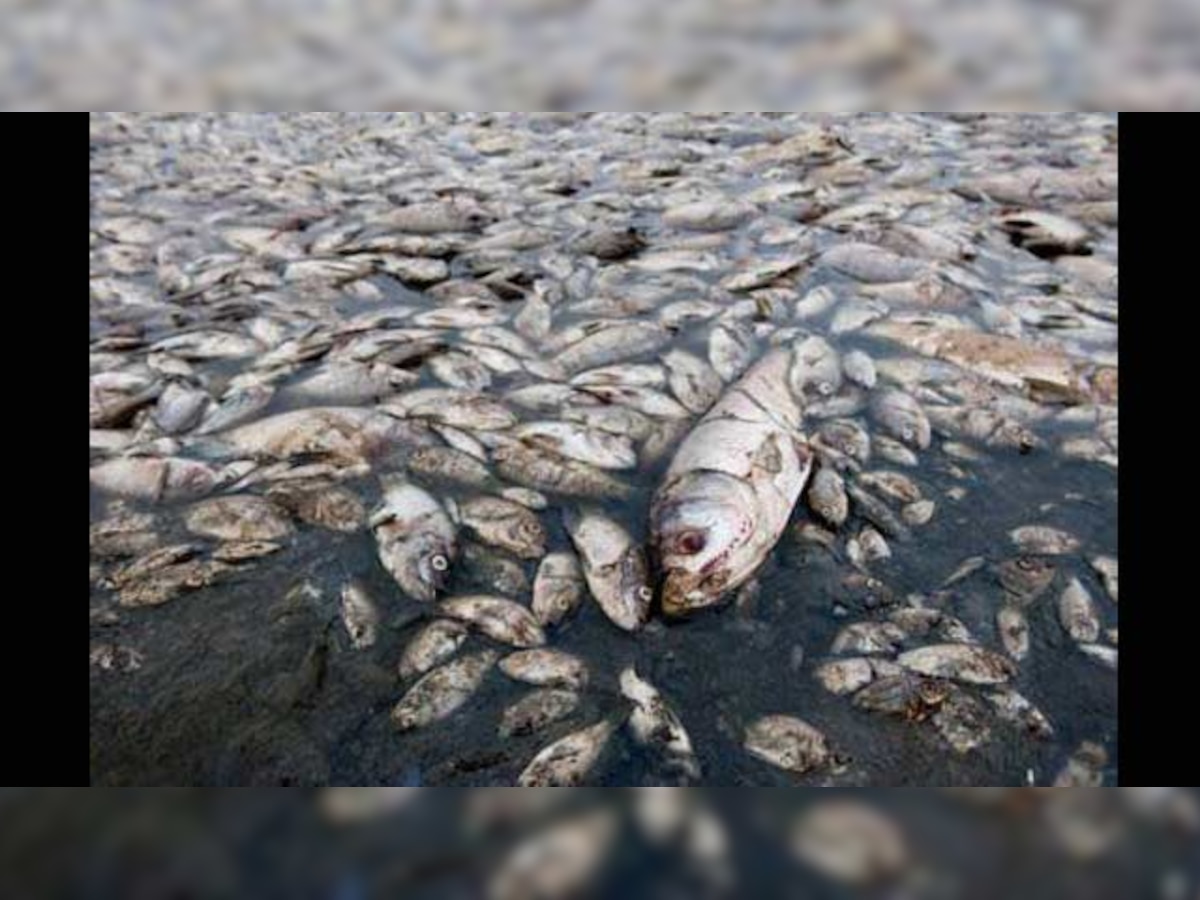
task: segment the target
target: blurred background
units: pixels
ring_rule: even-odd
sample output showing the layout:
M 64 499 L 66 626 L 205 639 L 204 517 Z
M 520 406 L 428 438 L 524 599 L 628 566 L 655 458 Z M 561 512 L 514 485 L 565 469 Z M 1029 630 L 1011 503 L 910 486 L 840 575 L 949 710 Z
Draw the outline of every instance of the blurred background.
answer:
M 0 789 L 0 898 L 313 898 L 317 900 L 364 900 L 368 898 L 560 898 L 836 897 L 920 898 L 1041 898 L 1195 900 L 1200 896 L 1200 804 L 1195 788 L 863 790 L 525 789 L 332 788 L 321 790 Z
M 355 109 L 461 110 L 475 108 L 562 110 L 802 108 L 812 110 L 1185 110 L 1200 106 L 1200 14 L 1193 0 L 1016 0 L 904 0 L 882 5 L 844 0 L 676 0 L 670 4 L 635 0 L 395 0 L 210 1 L 199 5 L 148 0 L 9 1 L 0 40 L 0 90 L 6 109 L 246 110 Z

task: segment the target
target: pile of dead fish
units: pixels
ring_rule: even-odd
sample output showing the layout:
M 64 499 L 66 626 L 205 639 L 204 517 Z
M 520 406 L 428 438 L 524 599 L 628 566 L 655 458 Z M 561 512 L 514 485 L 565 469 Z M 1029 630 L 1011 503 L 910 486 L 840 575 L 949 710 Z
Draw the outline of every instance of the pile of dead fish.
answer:
M 548 646 L 589 596 L 622 632 L 717 605 L 751 582 L 801 508 L 797 536 L 837 550 L 862 577 L 936 516 L 938 505 L 917 477 L 923 458 L 963 477 L 996 454 L 1054 453 L 1117 467 L 1116 130 L 1106 117 L 857 116 L 818 125 L 795 116 L 754 119 L 751 141 L 727 144 L 732 118 L 602 114 L 591 116 L 465 116 L 444 121 L 377 116 L 347 133 L 338 117 L 277 118 L 269 139 L 236 117 L 92 117 L 90 481 L 105 504 L 91 526 L 93 596 L 116 598 L 93 621 L 242 577 L 312 532 L 371 542 L 399 596 L 382 598 L 351 577 L 339 594 L 349 644 L 362 651 L 386 639 L 385 609 L 415 603 L 430 619 L 399 652 L 395 729 L 408 732 L 461 715 L 494 670 L 533 689 L 501 717 L 500 736 L 538 733 L 571 721 L 591 684 L 586 660 Z M 984 646 L 950 615 L 912 602 L 843 629 L 815 677 L 862 708 L 929 721 L 961 753 L 981 745 L 995 716 L 1047 732 L 1046 718 L 1009 684 L 1027 647 L 1027 592 L 1012 592 L 997 610 L 1003 653 Z M 528 760 L 521 785 L 579 784 L 596 775 L 609 740 L 621 728 L 686 781 L 703 778 L 687 731 L 663 695 L 630 666 L 618 678 L 624 713 L 573 727 Z M 764 710 L 744 731 L 747 752 L 786 771 L 804 773 L 834 760 L 823 732 L 789 710 Z M 1116 628 L 1106 631 L 1088 589 L 1073 577 L 1058 602 L 1062 625 L 1084 654 L 1116 667 Z M 1026 556 L 1077 552 L 1080 542 L 1057 530 L 1032 525 L 1012 537 Z M 92 649 L 99 668 L 137 669 L 137 650 L 108 644 Z M 1088 548 L 1115 604 L 1117 565 L 1108 548 Z

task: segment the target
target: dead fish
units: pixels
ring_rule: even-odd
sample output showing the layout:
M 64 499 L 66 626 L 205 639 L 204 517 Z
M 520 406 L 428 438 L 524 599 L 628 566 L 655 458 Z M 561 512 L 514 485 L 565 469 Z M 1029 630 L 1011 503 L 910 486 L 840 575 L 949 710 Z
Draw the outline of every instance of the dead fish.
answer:
M 692 414 L 704 414 L 719 397 L 723 389 L 723 383 L 713 368 L 702 359 L 684 350 L 674 349 L 664 354 L 662 360 L 668 371 L 668 382 L 672 392 L 682 405 Z
M 810 290 L 797 301 L 794 310 L 794 318 L 799 321 L 817 318 L 832 309 L 839 301 L 839 297 L 831 286 L 823 285 Z
M 885 503 L 863 489 L 853 482 L 847 482 L 846 492 L 852 502 L 854 511 L 860 515 L 887 536 L 900 540 L 907 540 L 911 538 L 911 533 L 906 525 L 892 513 Z M 884 551 L 875 538 L 868 535 L 867 540 L 875 545 L 871 550 Z M 858 536 L 861 541 L 862 534 Z
M 875 245 L 857 242 L 845 242 L 836 245 L 825 251 L 820 258 L 821 263 L 860 281 L 871 283 L 878 282 L 894 282 L 910 280 L 928 271 L 931 264 L 924 261 L 902 256 Z
M 361 460 L 400 447 L 418 447 L 430 445 L 436 440 L 421 423 L 404 422 L 372 410 L 354 407 L 311 407 L 277 414 L 224 432 L 219 440 L 240 452 L 252 456 L 268 456 L 281 459 L 296 456 L 325 455 L 341 459 Z
M 967 754 L 984 745 L 991 737 L 988 711 L 981 702 L 954 685 L 947 685 L 945 696 L 930 717 L 931 722 L 944 742 L 959 754 Z
M 588 672 L 585 663 L 577 657 L 562 651 L 544 648 L 513 652 L 500 661 L 499 668 L 512 679 L 541 687 L 560 687 L 581 690 L 588 684 Z
M 713 369 L 725 383 L 733 382 L 749 365 L 756 354 L 756 342 L 752 334 L 744 327 L 734 327 L 733 323 L 716 325 L 710 332 L 708 342 L 708 359 Z
M 545 554 L 546 531 L 535 514 L 526 507 L 508 500 L 495 497 L 475 497 L 458 503 L 458 512 L 461 523 L 472 530 L 483 542 L 506 550 L 521 558 L 536 559 Z
M 897 389 L 889 389 L 877 393 L 872 397 L 871 408 L 872 414 L 889 435 L 916 449 L 924 450 L 929 447 L 932 435 L 929 419 L 920 405 L 911 395 Z
M 538 752 L 517 778 L 520 787 L 572 787 L 581 786 L 599 760 L 617 726 L 615 721 L 607 719 L 567 735 L 551 743 Z
M 843 374 L 846 379 L 867 389 L 874 389 L 877 379 L 877 374 L 872 358 L 860 350 L 852 350 L 843 355 L 841 361 Z
M 556 900 L 585 895 L 598 880 L 601 867 L 610 853 L 620 825 L 616 809 L 602 807 L 553 822 L 521 840 L 502 861 L 487 885 L 487 900 L 524 900 L 535 897 L 544 900 Z
M 1017 606 L 1003 605 L 997 612 L 997 633 L 1006 652 L 1015 660 L 1023 660 L 1028 654 L 1030 646 L 1030 638 L 1029 625 L 1023 612 Z
M 519 737 L 532 734 L 573 714 L 579 707 L 582 698 L 576 691 L 553 688 L 545 688 L 528 694 L 506 709 L 502 715 L 498 733 L 501 738 Z
M 807 487 L 807 501 L 809 508 L 834 528 L 840 528 L 848 516 L 849 504 L 843 479 L 833 468 L 822 466 L 816 470 Z
M 875 491 L 896 502 L 903 504 L 913 503 L 921 499 L 921 491 L 915 482 L 901 473 L 885 470 L 876 470 L 859 473 L 856 479 L 859 484 L 867 489 Z
M 574 423 L 544 421 L 525 423 L 513 429 L 512 434 L 528 444 L 547 448 L 564 457 L 603 469 L 617 470 L 634 468 L 637 464 L 637 455 L 629 439 L 622 435 L 613 434 Z
M 280 507 L 267 499 L 255 496 L 231 496 L 205 500 L 188 510 L 184 517 L 186 528 L 194 534 L 226 540 L 249 541 L 270 541 L 292 535 L 293 529 Z
M 906 525 L 914 527 L 926 524 L 931 520 L 936 508 L 935 502 L 931 500 L 919 500 L 905 505 L 901 511 L 901 519 Z
M 1004 687 L 986 693 L 987 699 L 996 709 L 1001 718 L 1020 727 L 1028 733 L 1043 740 L 1053 735 L 1054 729 L 1044 714 L 1026 698 L 1011 688 Z
M 570 246 L 575 252 L 591 255 L 607 261 L 621 260 L 635 255 L 648 245 L 638 230 L 632 226 L 621 228 L 599 226 L 588 231 L 571 241 Z
M 461 557 L 461 567 L 471 583 L 490 591 L 494 591 L 514 597 L 523 596 L 529 591 L 529 582 L 521 565 L 508 557 L 472 541 L 464 540 L 462 544 Z
M 424 727 L 447 718 L 464 705 L 477 690 L 485 677 L 495 663 L 499 654 L 493 650 L 484 650 L 449 662 L 427 673 L 406 692 L 391 712 L 391 720 L 396 729 L 402 732 Z
M 627 485 L 584 463 L 567 458 L 544 448 L 536 448 L 517 443 L 496 447 L 493 453 L 493 460 L 499 474 L 513 482 L 530 488 L 573 496 L 626 499 L 633 493 Z
M 431 603 L 446 586 L 449 570 L 459 553 L 455 526 L 441 504 L 427 492 L 397 476 L 384 476 L 381 480 L 384 489 L 382 506 L 371 518 L 381 562 L 405 593 L 417 600 Z
M 470 595 L 444 600 L 438 607 L 439 612 L 452 618 L 467 622 L 489 637 L 499 642 L 522 648 L 538 647 L 545 644 L 545 633 L 527 608 L 509 599 L 484 595 Z
M 474 391 L 481 391 L 491 387 L 492 377 L 488 369 L 469 355 L 458 351 L 445 351 L 427 360 L 427 369 L 437 379 L 450 387 Z
M 668 705 L 658 690 L 645 680 L 638 676 L 634 667 L 628 666 L 620 673 L 619 682 L 622 694 L 635 704 L 627 723 L 637 742 L 647 746 L 656 746 L 665 757 L 667 766 L 685 778 L 696 779 L 700 778 L 700 769 L 689 737 L 677 715 Z
M 122 457 L 105 461 L 90 468 L 90 483 L 100 490 L 121 496 L 155 502 L 198 498 L 210 492 L 217 486 L 218 476 L 216 471 L 206 464 L 193 460 L 177 457 L 158 458 L 152 457 Z
M 893 662 L 877 657 L 851 657 L 828 661 L 817 667 L 815 674 L 817 678 L 828 691 L 837 694 L 853 693 L 879 678 L 893 678 L 902 674 L 901 668 Z
M 459 622 L 448 619 L 437 619 L 425 626 L 409 643 L 402 654 L 398 667 L 398 674 L 403 681 L 422 675 L 452 657 L 467 639 L 468 635 L 467 628 Z
M 166 386 L 158 396 L 153 416 L 155 422 L 164 434 L 180 434 L 189 430 L 198 423 L 210 400 L 208 393 L 201 389 L 187 387 L 175 381 Z
M 265 384 L 256 384 L 237 388 L 232 388 L 215 404 L 210 406 L 193 433 L 197 435 L 206 435 L 216 433 L 250 421 L 268 406 L 275 393 L 275 387 Z
M 756 263 L 744 271 L 736 272 L 722 279 L 719 285 L 722 289 L 733 292 L 751 291 L 770 284 L 783 276 L 795 271 L 805 263 L 807 257 L 799 256 L 787 256 Z
M 453 200 L 441 201 L 416 202 L 390 210 L 377 224 L 411 234 L 427 235 L 448 232 L 467 232 L 480 230 L 491 222 L 491 217 L 479 207 Z
M 351 580 L 343 587 L 341 593 L 341 616 L 354 648 L 360 650 L 373 646 L 376 642 L 380 620 L 378 609 L 361 582 Z
M 822 423 L 815 439 L 819 448 L 830 450 L 851 460 L 861 466 L 867 463 L 871 455 L 872 441 L 866 430 L 857 422 L 851 419 L 833 419 Z
M 837 353 L 830 344 L 821 337 L 813 336 L 804 339 L 794 348 L 791 367 L 788 374 L 788 383 L 796 398 L 828 398 L 837 393 L 842 383 L 841 361 Z
M 546 556 L 539 566 L 534 580 L 531 606 L 535 617 L 542 626 L 557 625 L 576 608 L 583 595 L 584 585 L 583 575 L 577 558 L 571 552 L 556 552 Z
M 287 386 L 286 391 L 289 395 L 321 403 L 345 403 L 349 404 L 373 401 L 388 396 L 418 380 L 414 373 L 377 363 L 368 364 L 351 361 L 340 361 L 326 364 L 309 376 Z
M 573 343 L 556 356 L 554 362 L 568 375 L 574 375 L 587 369 L 609 364 L 659 350 L 669 342 L 671 334 L 658 323 L 642 323 L 634 322 L 616 324 L 598 331 Z
M 334 485 L 308 485 L 301 483 L 273 485 L 267 489 L 266 496 L 302 522 L 345 533 L 354 533 L 364 526 L 366 518 L 366 509 L 356 495 L 347 489 Z
M 495 479 L 486 464 L 462 451 L 447 447 L 422 447 L 409 456 L 406 464 L 409 471 L 424 478 L 444 481 L 479 489 L 491 489 L 495 484 Z
M 590 591 L 610 621 L 626 631 L 638 630 L 647 620 L 653 591 L 648 582 L 648 568 L 643 550 L 617 522 L 596 510 L 586 509 L 582 510 L 566 509 L 564 513 L 564 524 L 582 563 L 583 573 Z
M 757 720 L 747 727 L 744 738 L 745 749 L 753 756 L 781 769 L 798 774 L 803 774 L 826 764 L 831 755 L 824 734 L 803 720 L 787 715 L 768 715 Z
M 790 849 L 798 860 L 830 879 L 847 885 L 863 888 L 897 878 L 910 866 L 910 853 L 903 832 L 887 815 L 867 804 L 853 800 L 820 801 L 799 815 L 791 830 Z
M 1058 614 L 1060 623 L 1069 636 L 1078 643 L 1095 643 L 1099 636 L 1100 623 L 1095 606 L 1090 594 L 1079 580 L 1073 576 L 1060 596 L 1058 607 Z
M 927 676 L 961 681 L 973 684 L 997 684 L 1005 682 L 1016 673 L 1016 668 L 1010 660 L 976 644 L 951 644 L 929 645 L 905 652 L 897 658 L 897 662 L 906 669 Z
M 860 654 L 892 654 L 898 650 L 906 638 L 906 631 L 893 622 L 859 622 L 844 627 L 835 638 L 831 646 L 831 653 L 841 653 L 852 652 Z
M 1041 525 L 1032 525 L 1016 528 L 1008 534 L 1022 552 L 1046 555 L 1058 555 L 1074 553 L 1081 547 L 1080 541 L 1074 536 L 1063 530 Z
M 688 410 L 666 393 L 642 386 L 609 384 L 587 386 L 580 389 L 586 394 L 599 399 L 603 404 L 616 404 L 629 407 L 648 416 L 659 418 L 686 420 L 692 418 Z
M 722 231 L 735 228 L 753 218 L 758 212 L 758 208 L 752 203 L 731 199 L 703 200 L 672 207 L 662 214 L 662 221 L 665 226 L 675 229 L 698 231 Z
M 661 387 L 665 382 L 663 367 L 658 364 L 634 364 L 622 363 L 584 371 L 569 380 L 572 385 L 583 387 L 598 385 L 619 385 Z
M 722 397 L 679 446 L 651 505 L 651 539 L 665 575 L 662 602 L 664 614 L 677 615 L 713 604 L 749 578 L 778 541 L 811 470 L 813 456 L 799 433 L 800 413 L 786 380 L 791 354 L 784 348 L 775 348 Z

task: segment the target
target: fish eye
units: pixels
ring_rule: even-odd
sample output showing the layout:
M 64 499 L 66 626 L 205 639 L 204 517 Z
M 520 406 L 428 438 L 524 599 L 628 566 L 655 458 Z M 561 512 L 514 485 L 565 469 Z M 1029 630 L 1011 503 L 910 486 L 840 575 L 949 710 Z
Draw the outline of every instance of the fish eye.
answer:
M 430 562 L 433 569 L 440 572 L 447 570 L 449 564 L 447 558 L 443 555 L 437 554 L 431 557 Z
M 833 385 L 827 381 L 822 381 L 818 383 L 818 392 L 824 396 L 830 396 L 833 392 Z
M 653 592 L 650 587 L 643 585 L 638 588 L 637 593 L 639 598 L 645 601 L 651 600 L 653 596 Z
M 906 441 L 912 441 L 915 437 L 915 432 L 912 426 L 905 426 L 901 432 L 902 438 Z
M 706 537 L 704 533 L 700 531 L 689 531 L 680 536 L 676 544 L 678 551 L 687 555 L 692 555 L 701 551 L 706 546 Z

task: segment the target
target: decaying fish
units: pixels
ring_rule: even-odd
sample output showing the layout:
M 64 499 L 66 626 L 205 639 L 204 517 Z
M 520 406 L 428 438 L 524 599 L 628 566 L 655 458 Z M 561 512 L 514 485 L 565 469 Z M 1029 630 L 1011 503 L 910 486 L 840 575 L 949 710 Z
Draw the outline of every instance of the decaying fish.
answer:
M 676 714 L 668 705 L 660 693 L 648 682 L 638 676 L 634 668 L 630 665 L 620 673 L 619 682 L 622 694 L 635 704 L 627 723 L 639 743 L 657 747 L 666 759 L 666 765 L 685 778 L 695 779 L 700 777 L 700 770 L 690 738 Z
M 399 662 L 398 673 L 402 680 L 407 680 L 423 674 L 453 656 L 466 640 L 468 635 L 467 628 L 459 622 L 449 619 L 437 619 L 425 626 L 406 646 Z
M 505 499 L 494 497 L 478 497 L 460 502 L 457 507 L 460 521 L 471 530 L 484 542 L 508 551 L 521 558 L 536 559 L 545 554 L 546 533 L 536 514 L 524 506 Z
M 1071 578 L 1059 599 L 1058 608 L 1059 620 L 1064 630 L 1076 642 L 1085 644 L 1094 643 L 1099 637 L 1100 623 L 1093 599 L 1088 591 L 1077 578 Z
M 500 661 L 499 668 L 512 679 L 534 685 L 546 687 L 562 687 L 582 690 L 588 683 L 588 673 L 586 665 L 581 659 L 565 652 L 546 648 L 538 648 L 511 653 Z
M 545 634 L 528 609 L 520 604 L 506 598 L 481 595 L 470 595 L 445 600 L 439 606 L 439 611 L 444 615 L 467 622 L 492 639 L 512 646 L 524 648 L 542 646 L 545 642 Z
M 517 778 L 520 787 L 573 787 L 582 785 L 600 758 L 617 726 L 616 721 L 605 719 L 592 725 L 571 733 L 551 743 L 538 752 Z
M 653 591 L 648 582 L 648 570 L 644 552 L 621 525 L 597 510 L 568 508 L 564 513 L 564 524 L 579 556 L 588 588 L 611 622 L 626 631 L 634 631 L 641 627 L 648 618 Z
M 772 765 L 797 774 L 803 774 L 826 764 L 831 755 L 824 734 L 803 720 L 787 715 L 769 715 L 757 720 L 747 727 L 743 744 L 750 754 Z
M 466 703 L 475 692 L 500 655 L 494 650 L 486 650 L 453 660 L 427 673 L 408 690 L 391 712 L 391 721 L 399 732 L 427 726 L 449 717 Z
M 537 897 L 546 900 L 557 900 L 583 895 L 598 877 L 600 867 L 608 856 L 618 832 L 619 820 L 615 809 L 603 807 L 552 823 L 522 840 L 500 864 L 487 886 L 487 900 L 524 900 Z
M 1080 548 L 1080 541 L 1072 535 L 1060 529 L 1042 525 L 1021 526 L 1010 533 L 1010 537 L 1020 550 L 1026 553 L 1053 555 L 1072 554 Z
M 1011 660 L 976 644 L 933 644 L 907 651 L 897 658 L 897 662 L 908 670 L 932 677 L 952 679 L 974 684 L 997 684 L 1005 682 L 1015 674 L 1016 669 Z
M 797 859 L 832 879 L 854 886 L 865 886 L 898 876 L 909 864 L 910 854 L 902 832 L 896 824 L 882 812 L 865 803 L 849 800 L 821 801 L 797 817 L 792 830 L 790 846 Z
M 194 534 L 226 540 L 253 541 L 263 541 L 276 540 L 290 535 L 294 530 L 280 508 L 268 499 L 254 496 L 239 495 L 205 500 L 189 510 L 185 516 L 186 527 Z
M 455 526 L 441 504 L 427 492 L 399 476 L 384 476 L 383 506 L 371 518 L 381 562 L 404 591 L 415 599 L 431 602 L 447 583 L 449 570 L 457 556 L 458 548 Z
M 378 609 L 361 582 L 351 580 L 343 588 L 341 594 L 341 616 L 354 649 L 365 649 L 374 645 L 377 638 L 380 620 Z
M 545 688 L 527 694 L 504 711 L 497 731 L 501 738 L 521 737 L 541 730 L 553 723 L 569 716 L 578 709 L 581 701 L 580 694 L 574 690 L 553 688 Z
M 583 576 L 578 559 L 571 552 L 556 552 L 545 556 L 539 566 L 534 580 L 531 606 L 535 617 L 542 626 L 557 625 L 577 607 L 585 588 Z
M 786 383 L 791 353 L 785 348 L 774 348 L 722 397 L 679 447 L 651 504 L 651 540 L 665 576 L 662 597 L 663 613 L 673 616 L 711 605 L 748 579 L 779 540 L 812 467 L 812 455 L 800 434 L 800 410 Z

